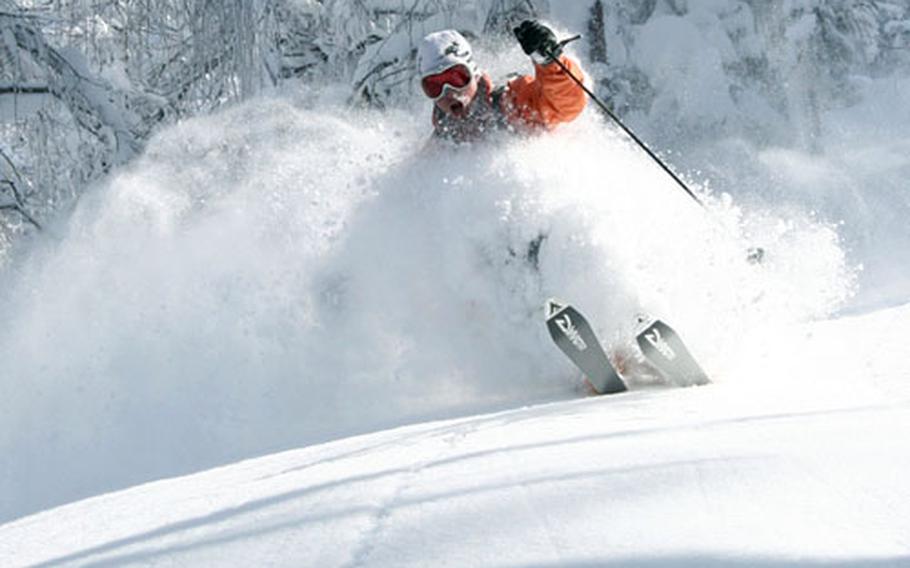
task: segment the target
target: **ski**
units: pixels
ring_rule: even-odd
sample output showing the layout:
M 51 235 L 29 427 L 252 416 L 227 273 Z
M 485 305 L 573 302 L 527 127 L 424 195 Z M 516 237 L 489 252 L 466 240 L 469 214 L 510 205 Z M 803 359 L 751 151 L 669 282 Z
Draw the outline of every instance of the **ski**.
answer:
M 589 323 L 574 307 L 551 298 L 546 305 L 546 321 L 550 335 L 557 346 L 584 374 L 596 392 L 600 394 L 613 394 L 627 390 L 626 386 L 606 355 Z
M 688 386 L 709 384 L 710 380 L 695 360 L 678 335 L 670 326 L 659 320 L 653 320 L 636 338 L 637 343 L 646 359 L 664 375 L 667 380 L 679 386 Z

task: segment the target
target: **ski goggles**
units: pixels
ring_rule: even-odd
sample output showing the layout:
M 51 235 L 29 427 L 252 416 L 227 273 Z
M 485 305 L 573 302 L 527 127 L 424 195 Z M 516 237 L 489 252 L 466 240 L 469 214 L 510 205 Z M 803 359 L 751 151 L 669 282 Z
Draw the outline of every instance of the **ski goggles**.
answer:
M 421 81 L 421 85 L 426 96 L 434 100 L 439 99 L 445 91 L 445 87 L 447 86 L 458 91 L 465 89 L 471 82 L 472 76 L 468 68 L 462 65 L 457 65 L 438 73 L 424 77 Z

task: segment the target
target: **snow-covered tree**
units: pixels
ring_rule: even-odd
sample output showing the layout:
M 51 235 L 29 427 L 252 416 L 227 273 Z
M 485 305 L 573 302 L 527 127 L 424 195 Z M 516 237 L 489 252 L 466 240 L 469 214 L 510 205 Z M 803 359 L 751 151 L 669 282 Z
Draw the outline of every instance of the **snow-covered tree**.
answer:
M 146 129 L 130 106 L 130 96 L 90 70 L 80 52 L 69 48 L 58 48 L 51 45 L 40 27 L 41 20 L 19 11 L 7 3 L 0 15 L 1 62 L 3 87 L 0 91 L 0 113 L 4 118 L 4 160 L 0 182 L 15 204 L 6 204 L 5 210 L 17 213 L 34 226 L 38 226 L 30 210 L 52 208 L 58 201 L 68 182 L 82 183 L 128 161 L 138 150 Z M 61 150 L 72 158 L 60 161 Z M 132 98 L 143 100 L 140 92 Z
M 16 203 L 4 208 L 21 215 L 32 210 L 31 223 L 73 200 L 85 185 L 135 156 L 158 125 L 206 111 L 259 92 L 263 86 L 277 84 L 280 71 L 276 53 L 276 3 L 269 1 L 197 1 L 147 0 L 142 2 L 71 0 L 16 2 L 5 0 L 0 5 L 0 109 L 7 169 L 15 169 L 15 176 L 6 171 L 4 188 L 9 192 L 15 187 Z
M 610 2 L 593 2 L 589 31 L 591 68 L 598 92 L 620 116 L 631 116 L 645 128 L 659 124 L 661 132 L 688 136 L 713 135 L 719 130 L 737 129 L 761 141 L 792 142 L 816 150 L 822 114 L 829 109 L 856 103 L 856 76 L 893 73 L 908 66 L 907 3 L 890 0 L 731 0 L 711 3 L 681 0 L 617 0 Z
M 352 103 L 382 108 L 405 102 L 417 92 L 413 64 L 416 42 L 427 32 L 451 26 L 476 39 L 479 46 L 500 41 L 519 20 L 560 15 L 561 3 L 535 0 L 0 0 L 0 230 L 11 236 L 32 227 L 72 201 L 86 185 L 136 155 L 159 126 L 213 110 L 279 85 L 349 83 Z M 693 136 L 736 130 L 760 141 L 789 142 L 816 149 L 823 112 L 856 102 L 856 77 L 905 72 L 910 66 L 910 4 L 903 0 L 732 0 L 705 2 L 693 0 L 585 0 L 589 18 L 585 67 L 598 93 L 619 114 L 645 129 L 659 123 L 662 134 Z

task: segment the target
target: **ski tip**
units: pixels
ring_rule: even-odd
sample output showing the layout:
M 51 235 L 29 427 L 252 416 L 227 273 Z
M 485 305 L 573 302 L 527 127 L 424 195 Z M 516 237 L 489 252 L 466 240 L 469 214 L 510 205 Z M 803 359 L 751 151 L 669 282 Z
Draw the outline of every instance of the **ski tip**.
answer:
M 652 324 L 655 320 L 655 318 L 649 314 L 644 312 L 637 312 L 634 316 L 634 324 L 640 329 L 636 335 Z
M 562 301 L 555 298 L 551 298 L 546 301 L 545 308 L 545 313 L 546 319 L 550 319 L 565 308 L 568 304 Z

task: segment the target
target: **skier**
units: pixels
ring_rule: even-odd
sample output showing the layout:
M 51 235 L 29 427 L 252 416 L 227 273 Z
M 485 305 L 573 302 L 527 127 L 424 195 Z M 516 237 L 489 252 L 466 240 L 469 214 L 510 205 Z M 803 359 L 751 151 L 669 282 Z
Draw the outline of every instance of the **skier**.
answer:
M 495 130 L 530 132 L 550 129 L 562 122 L 571 121 L 582 112 L 586 104 L 586 93 L 552 60 L 555 56 L 580 80 L 583 75 L 577 63 L 565 56 L 552 30 L 539 22 L 527 20 L 513 30 L 522 48 L 534 61 L 535 76 L 520 76 L 499 87 L 494 87 L 488 74 L 481 72 L 474 60 L 470 43 L 455 30 L 438 31 L 424 37 L 418 48 L 417 64 L 423 92 L 435 102 L 433 110 L 434 139 L 443 139 L 458 143 L 476 142 Z

